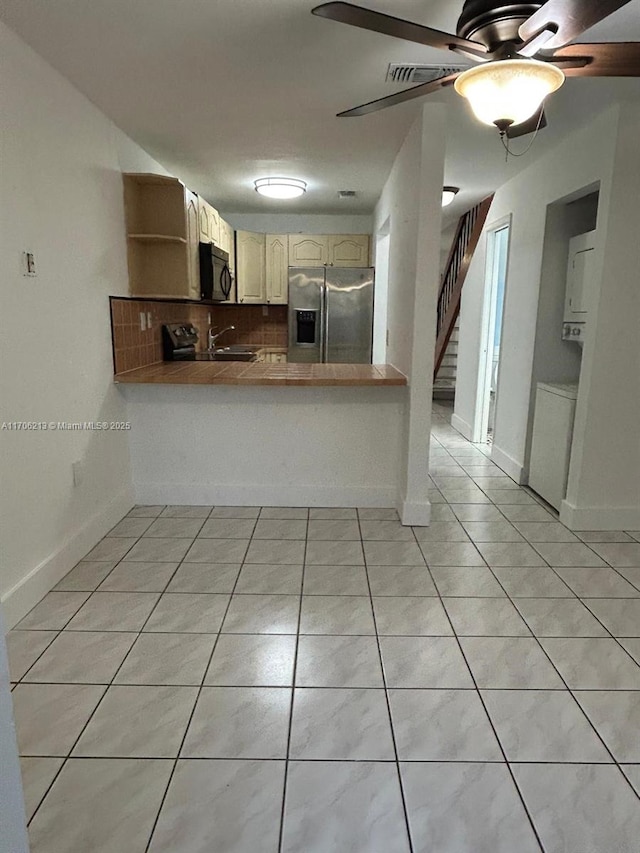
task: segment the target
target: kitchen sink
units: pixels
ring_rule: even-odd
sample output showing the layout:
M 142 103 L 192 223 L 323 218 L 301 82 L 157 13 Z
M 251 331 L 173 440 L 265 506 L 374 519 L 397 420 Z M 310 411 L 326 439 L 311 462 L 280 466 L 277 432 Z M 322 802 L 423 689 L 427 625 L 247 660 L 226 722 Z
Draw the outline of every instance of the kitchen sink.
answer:
M 228 345 L 230 346 L 218 347 L 212 351 L 196 353 L 195 358 L 200 361 L 244 361 L 248 362 L 256 360 L 258 351 L 261 347 L 255 347 L 243 345 Z

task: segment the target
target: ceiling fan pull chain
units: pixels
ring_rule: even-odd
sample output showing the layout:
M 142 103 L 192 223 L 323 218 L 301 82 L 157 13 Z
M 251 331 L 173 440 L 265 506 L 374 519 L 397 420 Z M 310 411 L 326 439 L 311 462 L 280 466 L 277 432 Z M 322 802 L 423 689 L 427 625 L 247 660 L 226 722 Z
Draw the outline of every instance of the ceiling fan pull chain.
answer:
M 516 157 L 521 157 L 526 155 L 530 150 L 534 143 L 541 128 L 544 112 L 543 108 L 541 107 L 537 125 L 532 138 L 525 150 L 519 153 L 514 152 L 509 146 L 509 142 L 506 130 L 500 130 L 500 137 L 502 144 L 505 149 L 505 162 L 508 162 L 509 156 Z M 544 107 L 544 102 L 542 106 Z

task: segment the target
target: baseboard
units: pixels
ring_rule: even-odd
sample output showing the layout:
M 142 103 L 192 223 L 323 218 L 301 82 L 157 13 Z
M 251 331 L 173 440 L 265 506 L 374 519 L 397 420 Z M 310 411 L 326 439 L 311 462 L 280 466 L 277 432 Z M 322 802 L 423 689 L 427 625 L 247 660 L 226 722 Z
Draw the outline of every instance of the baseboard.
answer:
M 262 484 L 246 485 L 179 483 L 142 483 L 135 486 L 136 504 L 214 505 L 235 506 L 332 507 L 394 507 L 396 503 L 396 487 L 320 486 L 310 485 L 278 484 L 266 485 Z
M 455 429 L 467 440 L 472 441 L 472 429 L 470 425 L 456 414 L 454 413 L 451 417 L 451 426 Z
M 134 503 L 131 489 L 126 489 L 88 520 L 80 530 L 64 541 L 60 547 L 33 569 L 17 584 L 2 596 L 1 600 L 7 629 L 11 628 L 25 615 L 73 568 L 132 507 Z
M 560 511 L 560 521 L 571 530 L 600 531 L 609 531 L 614 530 L 619 531 L 640 529 L 640 507 L 577 507 L 563 499 Z
M 491 451 L 491 460 L 514 481 L 521 485 L 524 481 L 524 469 L 519 462 L 515 460 L 494 444 Z
M 400 515 L 402 524 L 409 526 L 429 526 L 431 519 L 431 506 L 430 502 L 422 503 L 408 502 L 404 499 L 400 503 Z

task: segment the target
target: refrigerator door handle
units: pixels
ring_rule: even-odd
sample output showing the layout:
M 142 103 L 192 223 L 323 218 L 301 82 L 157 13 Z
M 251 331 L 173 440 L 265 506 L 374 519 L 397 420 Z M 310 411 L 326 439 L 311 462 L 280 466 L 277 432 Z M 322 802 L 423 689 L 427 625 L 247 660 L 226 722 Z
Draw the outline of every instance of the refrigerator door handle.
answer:
M 329 308 L 328 287 L 325 283 L 321 289 L 322 315 L 323 320 L 322 327 L 322 336 L 321 359 L 323 363 L 327 362 L 328 357 L 329 335 Z

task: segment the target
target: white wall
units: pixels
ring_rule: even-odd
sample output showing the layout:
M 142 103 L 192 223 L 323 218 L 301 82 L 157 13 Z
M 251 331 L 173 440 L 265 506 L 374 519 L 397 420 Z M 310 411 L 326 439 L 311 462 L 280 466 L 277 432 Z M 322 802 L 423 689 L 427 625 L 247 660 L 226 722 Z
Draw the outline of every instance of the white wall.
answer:
M 120 385 L 132 425 L 130 437 L 136 500 L 144 504 L 196 504 L 302 506 L 395 506 L 401 466 L 400 449 L 407 389 L 403 386 L 331 388 L 184 386 Z
M 600 199 L 598 219 L 599 267 L 595 277 L 603 283 L 599 305 L 590 319 L 590 331 L 583 355 L 567 504 L 561 518 L 575 529 L 625 527 L 640 522 L 638 497 L 639 445 L 637 438 L 639 378 L 637 270 L 640 266 L 637 204 L 638 167 L 632 141 L 640 128 L 637 103 L 611 106 L 588 125 L 566 137 L 560 145 L 497 190 L 483 238 L 474 257 L 463 292 L 454 425 L 472 428 L 477 412 L 478 363 L 486 255 L 486 232 L 494 222 L 512 213 L 511 246 L 507 279 L 493 457 L 515 480 L 526 481 L 526 451 L 533 413 L 531 403 L 533 382 L 544 378 L 534 371 L 534 355 L 548 206 L 600 185 Z
M 431 418 L 432 375 L 435 344 L 436 302 L 439 277 L 441 233 L 441 197 L 443 178 L 445 142 L 444 109 L 440 104 L 426 104 L 401 147 L 374 214 L 374 235 L 389 232 L 389 259 L 387 328 L 388 332 L 387 360 L 409 377 L 409 405 L 405 424 L 404 471 L 401 499 L 403 523 L 428 524 L 430 516 L 428 493 L 428 452 Z
M 280 213 L 228 213 L 220 213 L 235 229 L 275 234 L 291 233 L 326 234 L 371 234 L 373 222 L 371 215 L 335 215 Z M 275 207 L 278 201 L 273 201 Z
M 612 173 L 601 196 L 597 244 L 602 272 L 598 300 L 588 324 L 590 331 L 584 347 L 583 366 L 574 432 L 574 442 L 567 495 L 560 518 L 575 529 L 640 529 L 640 441 L 638 427 L 640 423 L 640 215 L 637 208 L 640 195 L 640 169 L 638 157 L 638 140 L 640 132 L 640 102 L 623 103 L 613 124 L 615 144 L 612 160 Z
M 3 153 L 0 174 L 0 262 L 2 334 L 0 421 L 126 421 L 126 407 L 113 385 L 108 296 L 128 293 L 121 169 L 164 170 L 125 136 L 83 96 L 8 29 L 0 24 L 1 85 L 0 107 L 3 129 Z M 0 595 L 9 625 L 15 623 L 133 505 L 127 436 L 118 432 L 4 431 L 0 433 L 2 448 L 1 521 L 3 538 L 0 571 Z M 35 252 L 38 277 L 22 277 L 21 252 Z M 83 483 L 74 488 L 71 463 L 82 461 Z
M 614 107 L 583 128 L 568 136 L 550 153 L 497 189 L 484 231 L 469 269 L 462 296 L 455 409 L 456 425 L 467 424 L 472 430 L 477 414 L 476 404 L 478 383 L 481 323 L 486 261 L 486 235 L 494 223 L 512 214 L 510 249 L 505 298 L 498 395 L 494 440 L 496 461 L 518 480 L 524 476 L 526 440 L 529 426 L 529 410 L 539 291 L 543 256 L 547 206 L 603 179 L 611 170 L 615 132 L 611 127 L 616 114 Z

